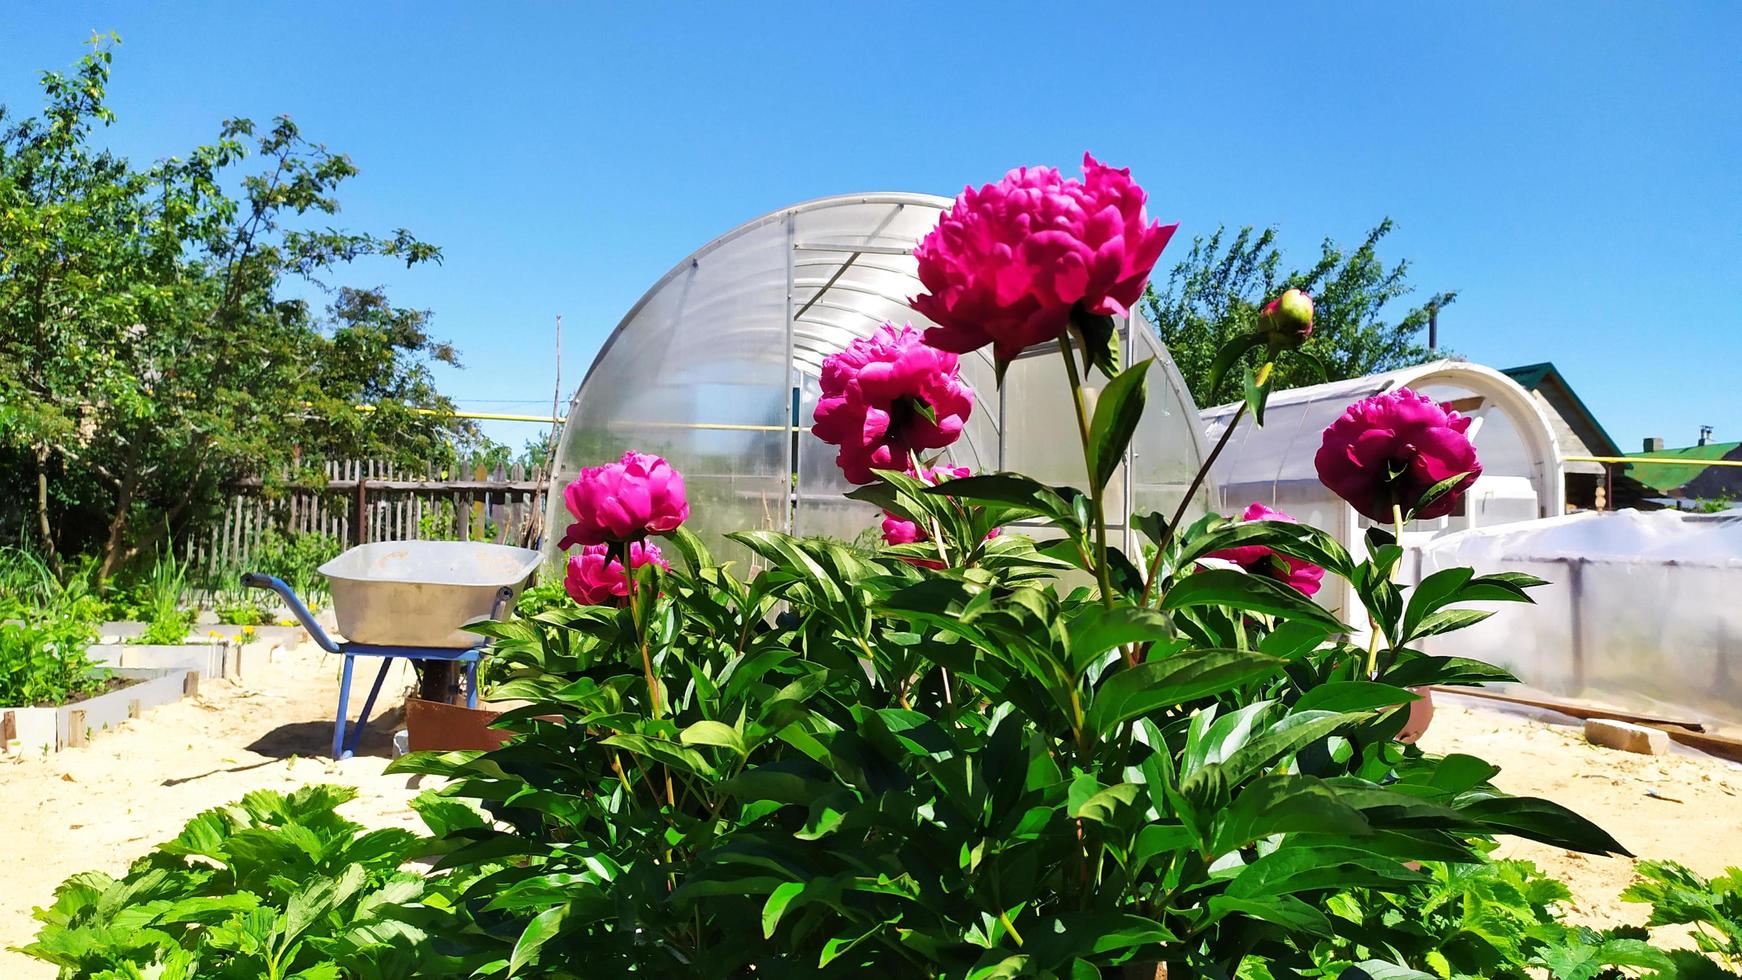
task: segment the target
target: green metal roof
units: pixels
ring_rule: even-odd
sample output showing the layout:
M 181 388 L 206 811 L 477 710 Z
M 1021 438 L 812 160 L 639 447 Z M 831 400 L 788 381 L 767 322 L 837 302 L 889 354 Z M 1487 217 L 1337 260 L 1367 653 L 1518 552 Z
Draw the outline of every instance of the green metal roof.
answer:
M 1501 371 L 1527 390 L 1537 390 L 1547 378 L 1552 377 L 1565 392 L 1591 428 L 1607 446 L 1603 447 L 1592 447 L 1599 455 L 1620 455 L 1619 445 L 1611 438 L 1598 421 L 1594 414 L 1551 362 L 1541 362 L 1535 364 L 1503 369 Z
M 1551 362 L 1542 362 L 1534 364 L 1517 367 L 1501 369 L 1503 373 L 1507 375 L 1524 387 L 1529 388 L 1535 388 L 1547 374 L 1555 370 Z
M 1630 475 L 1647 486 L 1663 493 L 1685 485 L 1706 472 L 1707 468 L 1676 464 L 1656 465 L 1644 461 L 1631 463 Z M 1742 442 L 1729 442 L 1644 453 L 1627 454 L 1631 460 L 1648 457 L 1696 460 L 1722 460 L 1742 446 Z

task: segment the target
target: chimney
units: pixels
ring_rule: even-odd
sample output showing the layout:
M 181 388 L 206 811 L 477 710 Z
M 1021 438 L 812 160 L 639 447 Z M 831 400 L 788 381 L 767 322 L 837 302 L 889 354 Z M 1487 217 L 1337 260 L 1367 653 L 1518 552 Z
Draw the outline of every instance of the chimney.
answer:
M 1648 437 L 1644 439 L 1643 451 L 1648 453 L 1661 452 L 1665 449 L 1665 441 L 1663 437 Z
M 1700 427 L 1700 433 L 1697 446 L 1705 446 L 1711 443 L 1713 434 L 1713 427 L 1709 425 L 1704 425 Z

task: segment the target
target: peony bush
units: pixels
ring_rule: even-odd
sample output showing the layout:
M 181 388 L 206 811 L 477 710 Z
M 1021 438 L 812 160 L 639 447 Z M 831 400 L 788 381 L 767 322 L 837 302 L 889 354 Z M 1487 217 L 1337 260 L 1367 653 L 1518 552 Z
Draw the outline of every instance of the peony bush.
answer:
M 563 539 L 604 548 L 570 559 L 577 605 L 485 627 L 510 678 L 500 693 L 529 702 L 501 719 L 517 736 L 495 752 L 406 756 L 394 769 L 450 777 L 446 794 L 482 805 L 494 823 L 448 835 L 441 862 L 467 878 L 451 934 L 476 946 L 480 975 L 736 977 L 1002 977 L 1241 976 L 1416 974 L 1433 941 L 1396 949 L 1349 933 L 1348 902 L 1411 908 L 1449 867 L 1477 864 L 1495 836 L 1512 834 L 1592 853 L 1625 853 L 1596 825 L 1546 800 L 1505 796 L 1490 783 L 1494 768 L 1471 756 L 1434 757 L 1396 741 L 1415 687 L 1508 680 L 1505 671 L 1469 659 L 1424 655 L 1415 644 L 1487 617 L 1469 602 L 1528 601 L 1529 576 L 1442 571 L 1412 589 L 1394 583 L 1400 524 L 1452 508 L 1481 469 L 1458 416 L 1409 392 L 1357 404 L 1327 431 L 1319 462 L 1326 484 L 1374 520 L 1363 554 L 1257 503 L 1239 518 L 1132 515 L 1148 542 L 1130 555 L 1108 541 L 1104 491 L 1144 411 L 1149 363 L 1122 364 L 1110 320 L 1134 302 L 1173 229 L 1150 220 L 1130 175 L 1087 158 L 1081 181 L 1035 167 L 963 194 L 916 250 L 926 291 L 912 303 L 935 327 L 883 327 L 826 362 L 814 434 L 832 444 L 855 497 L 881 508 L 885 547 L 875 552 L 760 530 L 731 535 L 759 559 L 749 572 L 721 565 L 672 515 L 687 513 L 679 477 L 663 462 L 586 473 L 566 495 L 577 524 Z M 1054 347 L 1075 398 L 1084 485 L 1051 487 L 1017 473 L 969 474 L 944 458 L 972 404 L 955 356 L 990 344 L 1000 362 L 1037 343 Z M 1284 294 L 1218 361 L 1226 372 L 1250 349 L 1265 355 L 1246 375 L 1247 409 L 1261 422 L 1272 365 L 1311 330 L 1311 297 Z M 1368 650 L 1349 641 L 1359 631 L 1310 599 L 1330 577 L 1350 581 L 1365 613 Z M 1001 530 L 1020 520 L 1048 525 L 1047 541 Z M 1091 370 L 1108 376 L 1092 409 L 1082 387 Z M 655 535 L 674 561 L 647 560 Z

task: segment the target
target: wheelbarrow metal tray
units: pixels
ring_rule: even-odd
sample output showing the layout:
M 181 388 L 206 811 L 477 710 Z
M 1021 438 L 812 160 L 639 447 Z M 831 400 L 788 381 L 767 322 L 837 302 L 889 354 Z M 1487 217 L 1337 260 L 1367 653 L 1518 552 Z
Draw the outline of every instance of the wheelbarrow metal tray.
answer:
M 353 547 L 319 568 L 328 580 L 338 629 L 351 643 L 407 647 L 467 648 L 478 644 L 483 638 L 464 629 L 465 625 L 490 618 L 498 590 L 507 586 L 516 596 L 543 560 L 539 551 L 478 542 L 403 541 L 370 543 Z

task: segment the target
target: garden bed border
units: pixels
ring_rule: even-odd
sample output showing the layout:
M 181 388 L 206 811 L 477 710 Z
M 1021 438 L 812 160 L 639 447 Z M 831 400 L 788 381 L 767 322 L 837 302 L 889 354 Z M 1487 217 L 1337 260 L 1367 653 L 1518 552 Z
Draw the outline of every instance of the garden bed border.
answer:
M 0 745 L 6 750 L 26 755 L 85 746 L 89 733 L 104 730 L 141 715 L 145 711 L 197 692 L 199 671 L 182 668 L 122 668 L 110 669 L 111 676 L 136 680 L 131 684 L 91 698 L 55 707 L 0 707 Z

